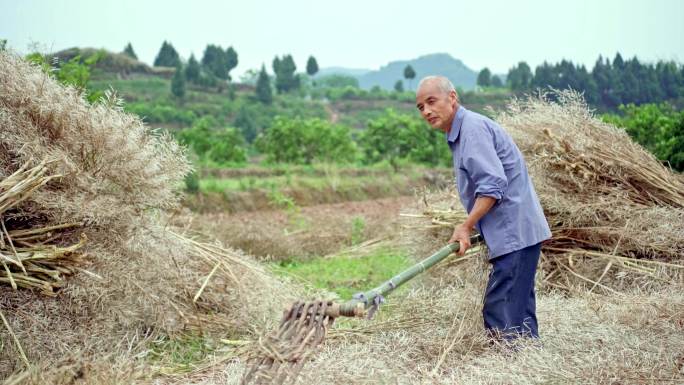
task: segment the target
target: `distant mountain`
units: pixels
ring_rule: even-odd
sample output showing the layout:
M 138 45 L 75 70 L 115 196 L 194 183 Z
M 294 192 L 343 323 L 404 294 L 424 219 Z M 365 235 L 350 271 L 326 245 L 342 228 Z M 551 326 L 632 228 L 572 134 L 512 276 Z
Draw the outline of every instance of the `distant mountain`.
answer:
M 444 53 L 438 53 L 422 56 L 416 59 L 405 61 L 393 61 L 376 71 L 371 71 L 358 77 L 361 88 L 369 89 L 376 85 L 388 90 L 393 89 L 397 80 L 404 80 L 404 88 L 415 90 L 420 79 L 425 76 L 432 75 L 443 75 L 450 79 L 456 87 L 464 89 L 473 89 L 476 84 L 477 72 L 464 65 L 462 61 L 454 58 L 448 54 Z M 416 72 L 416 76 L 411 83 L 404 79 L 404 69 L 409 63 Z
M 372 71 L 368 69 L 356 69 L 340 67 L 326 67 L 328 68 L 323 68 L 319 70 L 315 77 L 322 77 L 330 75 L 345 75 L 354 77 L 358 77 Z

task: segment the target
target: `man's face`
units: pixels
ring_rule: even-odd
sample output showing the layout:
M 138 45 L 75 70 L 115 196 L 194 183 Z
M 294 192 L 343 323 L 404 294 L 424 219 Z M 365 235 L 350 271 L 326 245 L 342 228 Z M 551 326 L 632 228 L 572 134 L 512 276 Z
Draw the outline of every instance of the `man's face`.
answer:
M 416 105 L 422 116 L 432 127 L 443 131 L 448 132 L 456 109 L 456 96 L 455 92 L 446 93 L 440 89 L 434 82 L 425 82 L 418 90 L 416 96 Z

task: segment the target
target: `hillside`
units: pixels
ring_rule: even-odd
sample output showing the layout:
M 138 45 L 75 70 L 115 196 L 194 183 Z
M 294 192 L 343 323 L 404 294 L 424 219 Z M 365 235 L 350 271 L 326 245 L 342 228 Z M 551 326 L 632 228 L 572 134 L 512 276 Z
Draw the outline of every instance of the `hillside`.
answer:
M 467 90 L 473 89 L 476 84 L 477 72 L 467 67 L 461 60 L 457 59 L 446 53 L 437 53 L 423 56 L 410 60 L 393 61 L 377 70 L 371 71 L 338 67 L 325 68 L 321 71 L 321 75 L 340 74 L 352 76 L 358 79 L 362 89 L 370 89 L 374 86 L 379 86 L 386 90 L 393 90 L 397 80 L 403 79 L 403 72 L 405 67 L 410 64 L 416 72 L 416 78 L 410 83 L 405 81 L 404 88 L 408 90 L 415 90 L 419 79 L 427 75 L 438 74 L 447 76 L 456 87 Z

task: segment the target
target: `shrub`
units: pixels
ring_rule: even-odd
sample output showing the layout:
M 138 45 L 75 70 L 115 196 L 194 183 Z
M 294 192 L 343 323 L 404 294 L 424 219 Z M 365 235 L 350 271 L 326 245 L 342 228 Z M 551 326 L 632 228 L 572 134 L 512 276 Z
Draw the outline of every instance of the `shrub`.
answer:
M 374 163 L 386 160 L 396 167 L 399 161 L 403 160 L 431 165 L 450 164 L 451 156 L 443 134 L 439 131 L 428 126 L 422 119 L 406 114 L 400 114 L 389 108 L 384 115 L 370 121 L 367 128 L 361 136 L 360 142 L 365 158 L 365 162 Z
M 309 119 L 276 117 L 270 128 L 257 138 L 257 148 L 266 155 L 269 162 L 276 162 L 306 164 L 310 164 L 315 161 L 328 162 L 352 162 L 356 157 L 357 151 L 356 146 L 351 137 L 348 127 L 339 125 L 333 125 L 326 121 L 316 118 Z

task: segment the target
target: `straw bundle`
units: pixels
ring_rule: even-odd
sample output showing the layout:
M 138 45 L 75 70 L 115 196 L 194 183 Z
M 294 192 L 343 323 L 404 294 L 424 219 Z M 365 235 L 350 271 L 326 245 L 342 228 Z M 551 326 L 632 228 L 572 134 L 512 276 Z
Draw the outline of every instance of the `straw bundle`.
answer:
M 157 336 L 191 331 L 207 333 L 248 332 L 276 318 L 274 303 L 292 300 L 289 289 L 246 256 L 218 245 L 200 242 L 167 225 L 169 216 L 178 205 L 183 178 L 191 168 L 183 149 L 170 136 L 149 129 L 135 116 L 123 112 L 120 103 L 113 94 L 93 105 L 86 102 L 76 89 L 62 86 L 40 69 L 7 52 L 0 52 L 0 228 L 0 313 L 3 317 L 0 340 L 14 343 L 0 343 L 0 378 L 29 364 L 49 365 L 69 353 L 87 359 L 105 354 L 144 355 L 146 342 Z

